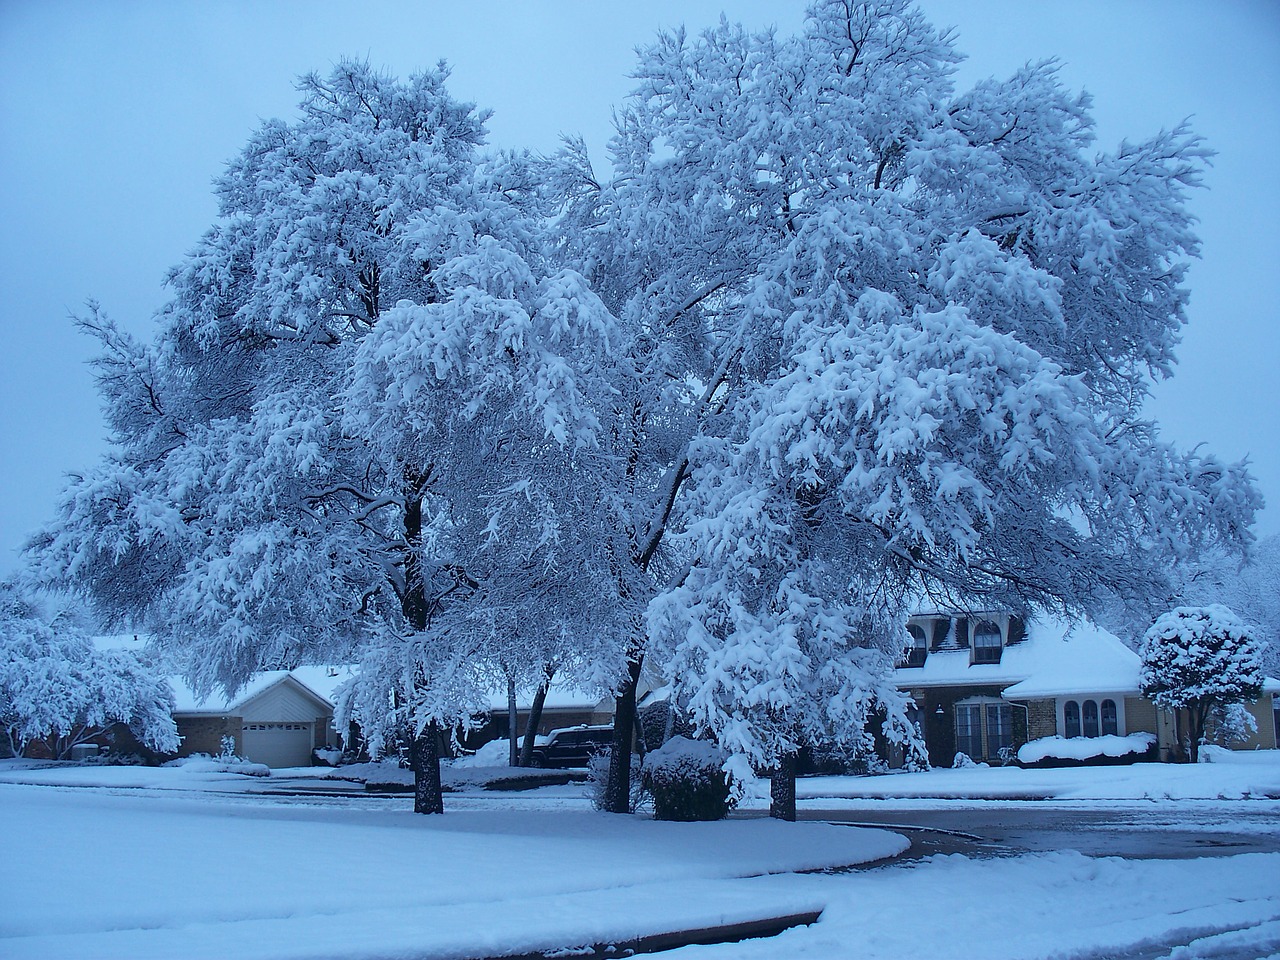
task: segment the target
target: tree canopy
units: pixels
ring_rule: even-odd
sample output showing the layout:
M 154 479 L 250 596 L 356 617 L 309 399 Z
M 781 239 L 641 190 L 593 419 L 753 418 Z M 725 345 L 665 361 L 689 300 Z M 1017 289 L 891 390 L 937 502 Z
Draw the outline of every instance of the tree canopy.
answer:
M 49 617 L 15 585 L 4 583 L 0 585 L 0 723 L 12 752 L 21 755 L 33 742 L 42 741 L 52 758 L 65 760 L 73 747 L 105 733 L 115 723 L 125 723 L 142 743 L 160 752 L 175 752 L 179 743 L 171 712 L 175 699 L 164 676 L 157 671 L 155 664 L 126 649 L 98 649 L 69 615 Z
M 1184 737 L 1190 758 L 1195 763 L 1209 714 L 1216 708 L 1256 700 L 1262 693 L 1261 657 L 1263 645 L 1234 613 L 1222 605 L 1212 604 L 1204 607 L 1179 607 L 1159 617 L 1144 636 L 1141 650 L 1142 666 L 1139 680 L 1141 691 L 1160 707 L 1172 711 L 1184 711 L 1189 721 Z
M 891 737 L 913 736 L 889 672 L 905 641 L 905 614 L 926 596 L 951 607 L 1089 609 L 1107 597 L 1149 597 L 1165 587 L 1170 559 L 1246 543 L 1259 498 L 1243 466 L 1171 448 L 1142 413 L 1151 382 L 1172 372 L 1195 239 L 1187 203 L 1208 152 L 1186 127 L 1095 153 L 1088 97 L 1065 90 L 1051 62 L 957 92 L 953 41 L 903 2 L 816 2 L 801 35 L 752 34 L 726 21 L 698 36 L 666 33 L 640 52 L 635 95 L 619 108 L 606 176 L 573 140 L 555 157 L 482 153 L 485 114 L 447 94 L 443 67 L 400 82 L 355 61 L 303 80 L 299 119 L 265 123 L 217 182 L 220 218 L 168 281 L 173 292 L 152 345 L 134 344 L 94 309 L 82 322 L 104 345 L 97 369 L 116 449 L 68 488 L 60 515 L 32 546 L 48 577 L 77 584 L 118 617 L 148 617 L 155 631 L 186 651 L 197 684 L 235 686 L 257 668 L 338 659 L 366 664 L 347 708 L 372 729 L 410 728 L 424 742 L 467 718 L 496 674 L 538 682 L 548 668 L 619 693 L 613 791 L 623 804 L 636 683 L 645 657 L 672 681 L 675 699 L 744 766 L 769 767 L 817 737 L 865 743 L 864 722 L 878 713 Z

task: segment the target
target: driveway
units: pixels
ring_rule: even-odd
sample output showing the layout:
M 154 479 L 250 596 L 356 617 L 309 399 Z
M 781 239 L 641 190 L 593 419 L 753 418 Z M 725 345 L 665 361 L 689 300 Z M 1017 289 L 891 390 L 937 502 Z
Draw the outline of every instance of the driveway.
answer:
M 977 856 L 1009 856 L 1029 852 L 1073 850 L 1089 856 L 1116 856 L 1131 859 L 1181 859 L 1249 853 L 1280 853 L 1280 804 L 1258 801 L 1206 804 L 1189 801 L 1181 804 L 1161 804 L 1156 810 L 1135 805 L 1101 809 L 1075 809 L 1061 805 L 1032 802 L 1014 802 L 949 809 L 888 809 L 876 805 L 839 809 L 821 809 L 805 804 L 799 819 L 882 827 L 902 833 L 913 841 L 908 857 L 921 857 L 939 853 L 961 853 Z

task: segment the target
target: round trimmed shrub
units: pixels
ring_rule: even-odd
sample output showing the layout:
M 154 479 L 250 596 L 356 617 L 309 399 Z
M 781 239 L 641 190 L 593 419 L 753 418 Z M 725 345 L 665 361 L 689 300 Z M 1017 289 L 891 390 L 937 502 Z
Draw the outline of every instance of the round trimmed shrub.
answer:
M 730 780 L 722 768 L 728 755 L 714 743 L 674 736 L 658 749 L 647 754 L 644 767 L 644 783 L 653 799 L 655 819 L 681 821 L 711 821 L 725 818 L 733 805 L 730 798 Z

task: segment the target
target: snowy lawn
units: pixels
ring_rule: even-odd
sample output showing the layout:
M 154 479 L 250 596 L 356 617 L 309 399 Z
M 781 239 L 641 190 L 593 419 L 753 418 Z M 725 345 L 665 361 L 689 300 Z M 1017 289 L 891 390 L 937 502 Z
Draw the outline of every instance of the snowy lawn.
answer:
M 908 843 L 896 834 L 827 825 L 744 820 L 705 824 L 675 824 L 582 811 L 455 811 L 438 818 L 381 810 L 319 808 L 297 803 L 228 801 L 224 796 L 189 797 L 0 784 L 0 817 L 6 836 L 0 870 L 5 907 L 0 917 L 0 957 L 172 958 L 435 957 L 479 956 L 567 946 L 817 909 L 824 901 L 811 890 L 762 895 L 739 878 L 773 872 L 852 864 L 898 854 Z M 97 775 L 128 768 L 96 768 Z
M 1124 957 L 1264 959 L 1280 951 L 1280 853 L 1191 860 L 1151 860 L 1091 859 L 1073 851 L 986 860 L 949 855 L 839 876 L 777 876 L 748 881 L 763 901 L 811 894 L 828 904 L 819 923 L 771 938 L 716 946 L 688 947 L 666 954 L 674 960 L 769 960 L 795 957 L 810 960 L 899 960 L 936 957 L 951 960 L 1076 960 Z
M 873 799 L 1051 799 L 1055 800 L 1280 799 L 1280 750 L 1237 752 L 1212 750 L 1213 762 L 1194 764 L 1141 763 L 1120 766 L 1041 769 L 979 766 L 961 769 L 938 769 L 914 773 L 895 773 L 878 776 L 802 778 L 797 786 L 799 799 L 820 801 L 827 798 Z

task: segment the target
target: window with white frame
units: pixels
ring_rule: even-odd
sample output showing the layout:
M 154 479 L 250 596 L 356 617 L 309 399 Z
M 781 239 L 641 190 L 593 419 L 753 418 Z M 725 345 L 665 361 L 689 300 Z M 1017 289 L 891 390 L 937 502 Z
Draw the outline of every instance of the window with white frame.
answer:
M 1074 700 L 1069 700 L 1064 705 L 1063 711 L 1064 717 L 1064 737 L 1069 738 L 1075 738 L 1081 736 L 1081 716 L 1079 703 Z
M 980 759 L 984 757 L 982 729 L 983 704 L 958 704 L 955 709 L 956 741 L 956 752 L 965 754 L 973 759 Z
M 972 663 L 999 663 L 1001 659 L 1002 647 L 1002 638 L 1000 627 L 994 622 L 989 620 L 979 621 L 974 630 L 972 637 Z
M 1101 722 L 1101 735 L 1118 735 L 1118 714 L 1116 701 L 1110 699 L 1103 699 L 1100 706 Z
M 1083 737 L 1090 738 L 1108 735 L 1120 735 L 1123 724 L 1122 712 L 1117 700 L 1110 698 L 1083 698 L 1079 700 L 1069 699 L 1062 703 L 1062 733 L 1067 738 Z
M 1099 736 L 1099 713 L 1097 701 L 1087 698 L 1082 705 L 1082 733 L 1085 738 L 1095 738 Z
M 955 715 L 956 751 L 976 760 L 1000 760 L 1000 750 L 1013 747 L 1013 707 L 1009 702 L 986 697 L 967 700 L 956 704 Z

